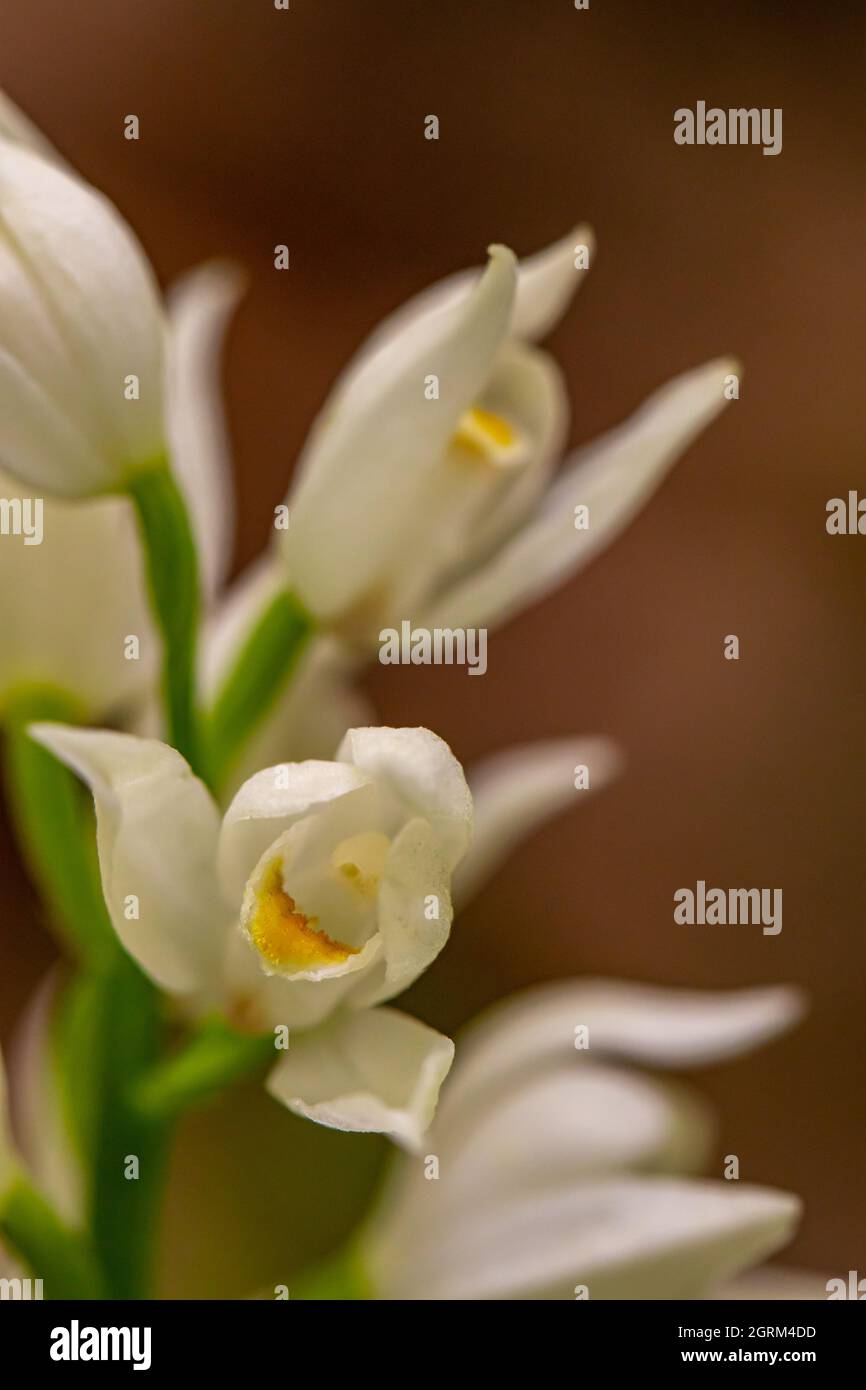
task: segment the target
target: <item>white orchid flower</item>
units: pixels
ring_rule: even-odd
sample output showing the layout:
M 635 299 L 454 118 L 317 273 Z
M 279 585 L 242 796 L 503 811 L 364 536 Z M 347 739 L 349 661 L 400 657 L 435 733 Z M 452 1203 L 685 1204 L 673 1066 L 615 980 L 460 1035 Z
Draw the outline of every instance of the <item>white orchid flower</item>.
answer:
M 382 1007 L 428 967 L 447 941 L 452 917 L 451 875 L 461 861 L 468 867 L 455 886 L 465 902 L 502 857 L 492 846 L 494 828 L 503 851 L 574 797 L 575 765 L 589 767 L 591 790 L 601 788 L 617 768 L 617 754 L 607 739 L 557 740 L 483 762 L 478 770 L 482 814 L 476 849 L 468 850 L 472 814 L 471 796 L 460 766 L 442 741 L 427 730 L 357 729 L 348 732 L 333 762 L 285 763 L 257 773 L 242 785 L 222 818 L 209 793 L 174 750 L 155 741 L 121 734 L 45 724 L 30 727 L 33 736 L 76 771 L 93 789 L 103 890 L 116 933 L 127 950 L 159 985 L 184 999 L 186 1009 L 201 1015 L 218 1008 L 242 1032 L 289 1028 L 290 1048 L 270 1073 L 268 1090 L 292 1110 L 337 1128 L 384 1131 L 408 1147 L 419 1143 L 454 1053 L 451 1041 L 393 1009 Z
M 566 432 L 565 392 L 553 361 L 530 344 L 553 327 L 580 282 L 592 242 L 588 228 L 580 229 L 519 266 L 508 249 L 493 246 L 485 273 L 455 276 L 414 299 L 376 332 L 339 380 L 309 439 L 289 501 L 290 522 L 279 538 L 288 581 L 315 617 L 349 637 L 367 640 L 408 617 L 426 626 L 491 625 L 548 591 L 611 541 L 645 501 L 677 456 L 725 404 L 725 379 L 736 367 L 723 358 L 673 380 L 624 425 L 569 460 L 551 489 L 547 484 Z M 588 526 L 576 528 L 575 508 L 588 507 Z
M 360 1263 L 376 1297 L 386 1299 L 691 1298 L 772 1252 L 789 1238 L 800 1204 L 786 1194 L 741 1183 L 668 1176 L 701 1165 L 711 1131 L 704 1108 L 682 1086 L 675 1089 L 614 1064 L 621 1058 L 674 1069 L 734 1056 L 773 1037 L 794 1022 L 802 1010 L 798 992 L 784 988 L 701 993 L 603 981 L 581 981 L 538 987 L 503 1003 L 460 1039 L 459 1060 L 443 1093 L 423 1158 L 401 1159 L 359 1244 Z M 587 1051 L 575 1046 L 578 1035 L 588 1039 Z
M 32 735 L 87 780 L 94 793 L 103 892 L 115 929 L 125 947 L 160 986 L 186 997 L 199 1013 L 218 1007 L 240 1030 L 258 1032 L 285 1027 L 291 1032 L 290 1049 L 270 1074 L 269 1090 L 293 1110 L 332 1126 L 388 1132 L 410 1144 L 426 1126 L 454 1052 L 452 1042 L 395 1010 L 375 1008 L 404 990 L 431 963 L 447 941 L 452 917 L 450 878 L 468 845 L 472 815 L 471 798 L 461 767 L 441 739 L 424 729 L 354 729 L 348 733 L 334 761 L 287 764 L 260 772 L 242 786 L 222 819 L 209 793 L 175 750 L 154 741 L 108 732 L 37 724 Z
M 139 539 L 130 501 L 120 496 L 71 501 L 47 497 L 39 500 L 41 540 L 31 545 L 23 535 L 6 534 L 0 542 L 0 609 L 4 638 L 0 651 L 0 708 L 28 688 L 56 688 L 77 700 L 83 720 L 97 721 L 108 716 L 121 717 L 151 686 L 161 647 L 149 608 Z M 187 497 L 202 560 L 206 599 L 212 600 L 230 559 L 231 498 L 225 481 L 228 467 L 217 375 L 217 356 L 227 321 L 239 291 L 237 274 L 227 267 L 212 263 L 187 274 L 171 294 L 169 322 L 169 425 L 175 474 Z M 15 480 L 0 473 L 0 497 L 34 521 L 33 502 Z M 129 638 L 137 638 L 137 648 L 126 646 Z

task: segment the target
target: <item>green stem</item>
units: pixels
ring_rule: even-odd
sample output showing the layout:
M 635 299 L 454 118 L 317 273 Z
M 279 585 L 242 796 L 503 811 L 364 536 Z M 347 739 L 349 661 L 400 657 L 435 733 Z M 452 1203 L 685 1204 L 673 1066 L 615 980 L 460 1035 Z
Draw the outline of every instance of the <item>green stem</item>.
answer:
M 186 504 L 169 468 L 162 460 L 154 468 L 132 474 L 126 488 L 134 503 L 145 555 L 151 605 L 163 638 L 163 663 L 162 684 L 169 742 L 184 756 L 196 772 L 202 773 L 200 742 L 196 711 L 196 649 L 201 604 L 197 553 Z
M 218 792 L 222 788 L 246 741 L 265 717 L 283 690 L 315 630 L 314 620 L 293 593 L 282 589 L 267 605 L 239 651 L 210 711 L 208 722 L 208 760 L 213 785 Z
M 95 1044 L 90 1052 L 97 1064 L 88 1207 L 94 1247 L 105 1270 L 111 1297 L 126 1299 L 148 1297 L 170 1138 L 170 1125 L 141 1115 L 129 1100 L 129 1092 L 137 1077 L 153 1065 L 162 1046 L 163 1024 L 160 994 L 126 955 L 118 952 L 114 963 L 95 980 L 91 1018 Z
M 0 1206 L 0 1233 L 3 1239 L 26 1264 L 36 1278 L 44 1280 L 44 1295 L 50 1299 L 99 1299 L 105 1295 L 98 1263 L 85 1238 L 62 1222 L 52 1207 L 26 1179 L 18 1178 Z
M 374 1290 L 367 1274 L 361 1254 L 356 1242 L 350 1239 L 349 1243 L 303 1273 L 290 1287 L 290 1299 L 304 1301 L 366 1301 L 374 1298 Z
M 81 712 L 75 700 L 59 691 L 37 688 L 22 691 L 7 702 L 3 713 L 6 736 L 5 774 L 8 798 L 25 862 L 62 935 L 78 957 L 89 962 L 104 960 L 114 949 L 115 937 L 103 900 L 95 848 L 94 819 L 90 797 L 85 794 L 75 774 L 29 737 L 26 725 L 37 720 L 79 721 Z
M 274 1035 L 246 1036 L 233 1031 L 226 1022 L 219 1018 L 206 1021 L 180 1051 L 144 1072 L 130 1091 L 130 1100 L 142 1118 L 158 1122 L 168 1121 L 191 1106 L 212 1099 L 226 1086 L 265 1068 L 274 1058 Z

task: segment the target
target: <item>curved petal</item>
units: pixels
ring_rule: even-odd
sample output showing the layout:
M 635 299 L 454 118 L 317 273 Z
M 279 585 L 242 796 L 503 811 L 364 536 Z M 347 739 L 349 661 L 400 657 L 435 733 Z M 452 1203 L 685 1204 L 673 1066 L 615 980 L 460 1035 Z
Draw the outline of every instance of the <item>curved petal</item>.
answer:
M 321 1028 L 291 1040 L 290 1050 L 271 1072 L 266 1086 L 271 1095 L 296 1113 L 333 1128 L 342 1130 L 385 1133 L 406 1148 L 417 1148 L 435 1110 L 439 1090 L 452 1062 L 454 1050 L 452 1042 L 420 1022 L 395 1010 L 382 1008 L 358 1013 L 342 1014 Z
M 336 758 L 360 769 L 395 798 L 406 815 L 421 817 L 430 823 L 442 848 L 448 867 L 453 869 L 466 851 L 472 835 L 472 797 L 460 764 L 445 741 L 426 728 L 367 727 L 348 730 Z
M 568 415 L 567 395 L 560 371 L 548 354 L 510 341 L 502 347 L 488 379 L 469 410 L 461 418 L 438 467 L 432 469 L 416 498 L 413 516 L 405 522 L 391 558 L 391 568 L 369 611 L 356 613 L 347 633 L 352 640 L 380 638 L 382 626 L 398 626 L 408 613 L 416 617 L 432 595 L 472 568 L 523 519 L 537 501 L 565 439 Z
M 474 829 L 472 842 L 454 877 L 454 899 L 459 911 L 507 859 L 516 845 L 551 817 L 573 805 L 581 804 L 585 794 L 605 786 L 618 772 L 622 760 L 613 742 L 600 736 L 579 739 L 557 739 L 525 745 L 488 758 L 471 768 L 469 777 L 474 807 Z M 588 768 L 588 785 L 582 792 L 575 788 L 575 770 L 579 765 Z
M 580 286 L 588 268 L 576 268 L 577 253 L 585 247 L 590 263 L 595 249 L 595 238 L 588 224 L 579 224 L 566 237 L 519 263 L 518 282 L 511 332 L 518 339 L 534 340 L 543 338 L 553 329 L 568 307 L 575 292 Z
M 228 901 L 240 903 L 247 880 L 267 849 L 294 824 L 305 817 L 344 798 L 373 787 L 371 779 L 364 771 L 345 762 L 308 760 L 303 762 L 283 764 L 261 770 L 248 779 L 237 792 L 225 814 L 219 839 L 218 860 L 220 879 Z
M 459 1223 L 440 1227 L 410 1249 L 371 1249 L 367 1266 L 381 1296 L 421 1299 L 574 1299 L 579 1286 L 585 1286 L 591 1299 L 669 1299 L 698 1297 L 716 1281 L 732 1275 L 780 1247 L 791 1236 L 801 1208 L 795 1196 L 739 1183 L 656 1179 L 617 1179 L 575 1184 L 555 1192 L 531 1193 L 494 1208 L 483 1206 Z
M 657 1067 L 694 1067 L 733 1057 L 757 1047 L 791 1027 L 804 1013 L 803 993 L 791 986 L 761 987 L 723 991 L 697 991 L 602 979 L 555 982 L 523 991 L 490 1010 L 467 1030 L 461 1042 L 461 1064 L 449 1087 L 449 1105 L 487 1091 L 515 1067 L 530 1067 L 546 1058 L 588 1055 L 593 1058 L 618 1057 Z
M 77 697 L 93 722 L 115 715 L 136 700 L 148 686 L 160 659 L 160 648 L 149 611 L 139 540 L 130 502 L 120 496 L 73 502 L 45 498 L 41 509 L 41 544 L 26 544 L 24 536 L 7 536 L 0 545 L 0 624 L 4 633 L 0 649 L 0 704 L 7 693 L 26 685 L 57 687 Z M 11 501 L 22 499 L 20 484 L 0 473 L 0 495 Z M 139 638 L 139 659 L 126 660 L 125 639 L 130 636 Z
M 104 897 L 116 931 L 125 948 L 157 983 L 169 990 L 185 993 L 206 989 L 217 978 L 226 938 L 227 913 L 218 893 L 215 870 L 219 815 L 209 793 L 175 750 L 159 742 L 101 730 L 86 730 L 46 723 L 30 726 L 31 735 L 81 776 L 93 790 L 97 821 L 97 840 Z
M 153 465 L 163 452 L 164 326 L 157 284 L 142 250 L 114 207 L 86 183 L 22 146 L 0 140 L 0 317 L 2 324 L 0 402 L 13 407 L 9 420 L 16 428 L 5 442 L 1 465 L 29 484 L 67 497 L 115 487 L 132 468 Z M 126 377 L 138 377 L 138 398 L 128 400 L 123 389 Z
M 378 902 L 378 923 L 385 959 L 352 989 L 348 1002 L 353 1008 L 366 1007 L 392 998 L 407 988 L 433 961 L 447 942 L 453 917 L 448 866 L 439 841 L 429 821 L 414 819 L 406 824 L 393 841 L 380 880 Z
M 652 395 L 632 418 L 571 458 L 533 518 L 494 554 L 490 561 L 435 601 L 425 619 L 429 626 L 492 625 L 501 623 L 563 582 L 614 540 L 644 505 L 679 456 L 725 405 L 724 378 L 740 369 L 734 359 L 719 359 L 678 377 Z M 585 530 L 575 527 L 577 505 L 589 508 L 589 525 Z
M 342 380 L 316 426 L 301 464 L 300 480 L 292 495 L 290 528 L 279 536 L 292 584 L 310 609 L 321 618 L 332 618 L 361 603 L 391 570 L 393 557 L 405 549 L 405 526 L 422 524 L 416 510 L 432 469 L 438 467 L 462 414 L 470 406 L 488 378 L 496 354 L 507 335 L 516 281 L 515 258 L 506 248 L 493 247 L 487 269 L 467 295 L 454 306 L 412 331 L 385 364 L 368 363 Z M 425 398 L 425 378 L 438 378 L 438 398 Z
M 546 336 L 567 309 L 586 272 L 575 267 L 577 247 L 586 247 L 591 258 L 596 243 L 588 224 L 578 224 L 569 234 L 542 250 L 519 260 L 517 267 L 517 283 L 509 330 L 510 338 L 532 342 Z M 447 276 L 415 295 L 384 319 L 362 347 L 351 368 L 362 384 L 389 369 L 413 334 L 423 332 L 430 320 L 463 300 L 480 273 L 477 266 Z
M 30 1173 L 42 1191 L 47 1194 L 64 1218 L 73 1225 L 82 1220 L 84 1175 L 65 1121 L 57 1073 L 56 1048 L 53 1027 L 57 989 L 57 973 L 53 970 L 37 988 L 17 1028 L 9 1061 L 9 1078 L 14 1101 L 14 1119 L 21 1152 Z
M 650 1080 L 626 1069 L 576 1059 L 539 1068 L 513 1068 L 497 1085 L 475 1095 L 471 1105 L 455 1104 L 450 1081 L 445 1090 L 426 1145 L 439 1161 L 439 1181 L 431 1188 L 419 1165 L 400 1164 L 385 1193 L 379 1220 L 399 1231 L 402 1243 L 426 1239 L 427 1228 L 459 1223 L 482 1206 L 502 1208 L 532 1192 L 555 1191 L 580 1179 L 630 1171 L 642 1174 L 697 1171 L 708 1156 L 715 1129 L 708 1108 L 690 1089 Z M 463 1060 L 458 1048 L 458 1073 Z
M 487 384 L 476 402 L 477 406 L 505 420 L 513 429 L 528 459 L 523 467 L 502 467 L 499 487 L 487 487 L 484 511 L 474 519 L 471 535 L 463 541 L 461 560 L 463 570 L 470 571 L 525 520 L 543 492 L 553 468 L 560 458 L 568 429 L 569 407 L 567 390 L 560 368 L 546 352 L 511 341 L 501 351 Z
M 168 370 L 168 427 L 173 466 L 188 504 L 201 560 L 205 593 L 212 597 L 229 569 L 233 537 L 234 513 L 231 461 L 220 383 L 222 345 L 227 325 L 243 291 L 244 277 L 238 268 L 226 262 L 213 261 L 192 270 L 171 287 L 168 297 L 169 331 Z

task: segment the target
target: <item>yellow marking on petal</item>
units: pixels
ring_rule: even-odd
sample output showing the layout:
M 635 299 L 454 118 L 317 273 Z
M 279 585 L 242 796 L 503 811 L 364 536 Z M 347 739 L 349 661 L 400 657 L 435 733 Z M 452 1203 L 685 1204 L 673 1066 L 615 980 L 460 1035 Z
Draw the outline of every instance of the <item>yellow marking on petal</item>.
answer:
M 269 866 L 256 893 L 256 909 L 248 928 L 251 939 L 262 957 L 273 967 L 280 970 L 301 971 L 343 963 L 352 955 L 357 953 L 357 949 L 331 938 L 315 926 L 319 918 L 307 916 L 298 910 L 294 901 L 283 887 L 280 859 L 275 859 Z
M 517 433 L 504 418 L 492 412 L 476 406 L 466 411 L 459 421 L 452 443 L 474 456 L 496 461 L 501 455 L 510 453 L 519 442 Z

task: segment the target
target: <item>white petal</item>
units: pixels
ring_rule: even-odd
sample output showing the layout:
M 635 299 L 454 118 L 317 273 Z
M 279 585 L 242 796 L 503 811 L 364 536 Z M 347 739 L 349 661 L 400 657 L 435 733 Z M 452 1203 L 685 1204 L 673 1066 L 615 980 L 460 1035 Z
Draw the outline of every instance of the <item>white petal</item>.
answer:
M 580 224 L 565 237 L 518 262 L 516 291 L 508 333 L 513 339 L 530 341 L 544 337 L 563 315 L 586 272 L 575 268 L 576 248 L 586 246 L 591 258 L 595 245 L 594 235 L 588 225 Z M 430 321 L 463 299 L 480 273 L 479 267 L 471 267 L 449 275 L 415 295 L 386 318 L 363 345 L 350 370 L 362 385 L 388 370 L 393 361 L 398 359 L 413 334 L 425 331 Z
M 426 1245 L 401 1252 L 375 1252 L 370 1271 L 383 1296 L 423 1299 L 574 1299 L 577 1286 L 586 1285 L 591 1299 L 670 1299 L 698 1297 L 718 1279 L 726 1278 L 780 1247 L 791 1235 L 801 1207 L 796 1197 L 740 1183 L 654 1179 L 615 1180 L 578 1183 L 554 1192 L 531 1194 L 497 1207 L 481 1207 L 473 1216 L 429 1234 Z
M 67 1222 L 74 1225 L 81 1220 L 83 1205 L 83 1172 L 66 1123 L 58 1079 L 56 1049 L 53 1032 L 57 1002 L 57 971 L 52 971 L 43 981 L 32 997 L 16 1030 L 9 1059 L 10 1085 L 15 1098 L 16 1131 L 22 1156 L 30 1173 L 42 1192 L 47 1195 Z
M 585 246 L 590 262 L 595 249 L 595 240 L 589 225 L 581 224 L 559 241 L 520 262 L 514 312 L 511 329 L 513 335 L 519 339 L 535 340 L 545 337 L 555 326 L 564 313 L 588 270 L 576 268 L 575 261 L 578 251 Z
M 0 464 L 30 486 L 72 497 L 115 486 L 135 467 L 154 463 L 164 449 L 163 409 L 164 337 L 161 307 L 154 277 L 139 245 L 112 205 L 80 180 L 20 146 L 0 141 L 0 402 L 8 416 Z M 139 400 L 125 399 L 126 377 L 138 377 Z
M 267 1082 L 268 1092 L 296 1113 L 340 1130 L 385 1133 L 407 1148 L 417 1148 L 435 1110 L 439 1089 L 451 1065 L 454 1050 L 452 1042 L 414 1019 L 394 1010 L 382 1008 L 339 1016 L 320 1029 L 290 1040 L 290 1050 L 272 1071 Z
M 623 1068 L 589 1062 L 577 1055 L 571 1060 L 533 1069 L 513 1067 L 508 1075 L 461 1105 L 452 1093 L 452 1083 L 446 1086 L 427 1145 L 439 1157 L 440 1175 L 434 1195 L 425 1193 L 426 1179 L 419 1165 L 403 1165 L 391 1181 L 394 1191 L 389 1194 L 390 1221 L 400 1221 L 402 1240 L 425 1239 L 425 1228 L 442 1223 L 459 1223 L 482 1205 L 501 1208 L 531 1192 L 552 1191 L 586 1176 L 609 1176 L 619 1171 L 650 1173 L 697 1171 L 708 1156 L 715 1129 L 706 1106 L 690 1089 L 650 1080 Z M 455 1079 L 462 1061 L 460 1042 Z
M 758 987 L 725 991 L 697 991 L 602 979 L 557 982 L 525 990 L 493 1008 L 467 1030 L 461 1043 L 461 1064 L 449 1087 L 449 1102 L 459 1096 L 483 1093 L 517 1066 L 529 1068 L 547 1058 L 587 1055 L 592 1058 L 618 1057 L 657 1067 L 695 1067 L 748 1052 L 790 1028 L 804 1013 L 802 993 L 793 987 Z
M 229 920 L 216 886 L 216 855 L 219 815 L 209 793 L 176 750 L 155 741 L 102 730 L 83 730 L 55 724 L 31 725 L 31 735 L 79 774 L 92 788 L 96 810 L 98 851 L 104 896 L 116 931 L 126 949 L 158 984 L 171 991 L 190 992 L 208 988 L 218 975 Z M 126 918 L 131 896 L 138 898 L 138 920 Z
M 247 880 L 266 850 L 286 831 L 299 820 L 344 798 L 373 787 L 371 779 L 364 771 L 345 762 L 308 760 L 300 763 L 288 763 L 261 770 L 246 781 L 237 792 L 225 815 L 220 835 L 218 856 L 220 879 L 228 901 L 240 903 Z
M 433 961 L 448 941 L 453 915 L 450 893 L 448 865 L 436 834 L 428 821 L 416 818 L 406 824 L 392 843 L 380 881 L 378 901 L 379 932 L 383 947 L 383 960 L 350 992 L 349 1003 L 354 1007 L 376 1004 L 392 998 L 407 988 Z
M 488 758 L 471 768 L 469 775 L 474 807 L 474 839 L 455 876 L 454 897 L 459 911 L 508 858 L 515 846 L 545 821 L 571 806 L 581 805 L 587 794 L 606 785 L 618 771 L 622 761 L 613 742 L 598 736 L 594 738 L 552 740 L 525 745 Z M 575 768 L 587 766 L 590 786 L 578 792 L 575 787 Z
M 43 498 L 41 544 L 25 544 L 25 536 L 7 535 L 0 545 L 0 625 L 4 634 L 0 649 L 0 704 L 6 694 L 27 685 L 59 687 L 81 701 L 84 713 L 93 723 L 119 713 L 145 691 L 160 661 L 160 645 L 150 617 L 138 537 L 130 503 L 124 498 L 113 497 L 73 502 Z M 12 503 L 21 497 L 21 485 L 0 473 L 0 495 Z M 139 660 L 125 659 L 124 640 L 132 634 L 139 639 Z
M 626 422 L 571 458 L 535 515 L 487 563 L 432 604 L 425 620 L 429 626 L 472 626 L 500 624 L 517 611 L 544 596 L 607 547 L 641 509 L 679 456 L 725 405 L 724 386 L 726 376 L 739 370 L 734 359 L 719 359 L 678 377 L 659 390 Z M 580 505 L 589 507 L 589 527 L 575 528 L 575 508 Z
M 349 730 L 337 753 L 337 759 L 352 763 L 397 799 L 405 815 L 421 817 L 430 823 L 442 848 L 449 868 L 453 868 L 466 852 L 472 833 L 472 799 L 461 765 L 443 739 L 425 728 L 366 727 Z
M 492 248 L 488 268 L 464 299 L 413 330 L 384 365 L 364 367 L 340 383 L 315 428 L 301 465 L 300 480 L 291 501 L 291 527 L 279 536 L 292 583 L 311 610 L 324 619 L 334 617 L 363 602 L 386 580 L 396 556 L 405 549 L 407 526 L 422 526 L 417 504 L 451 440 L 460 417 L 479 394 L 490 373 L 496 353 L 507 336 L 516 280 L 514 256 L 504 248 Z M 439 399 L 425 399 L 425 378 L 438 377 Z
M 223 409 L 220 377 L 223 336 L 243 290 L 244 278 L 237 268 L 225 262 L 210 262 L 185 275 L 169 291 L 168 427 L 173 466 L 187 500 L 199 550 L 206 593 L 212 595 L 224 579 L 230 564 L 234 523 L 233 489 L 230 451 Z
M 567 396 L 560 371 L 549 357 L 537 349 L 509 342 L 502 347 L 489 377 L 468 415 L 464 415 L 438 466 L 430 471 L 415 500 L 414 513 L 403 525 L 391 559 L 390 572 L 367 613 L 361 608 L 345 626 L 352 641 L 381 641 L 382 627 L 398 627 L 407 613 L 417 617 L 435 593 L 475 567 L 533 508 L 561 451 L 568 420 Z M 479 409 L 506 423 L 513 436 L 509 444 L 495 444 L 476 420 Z

